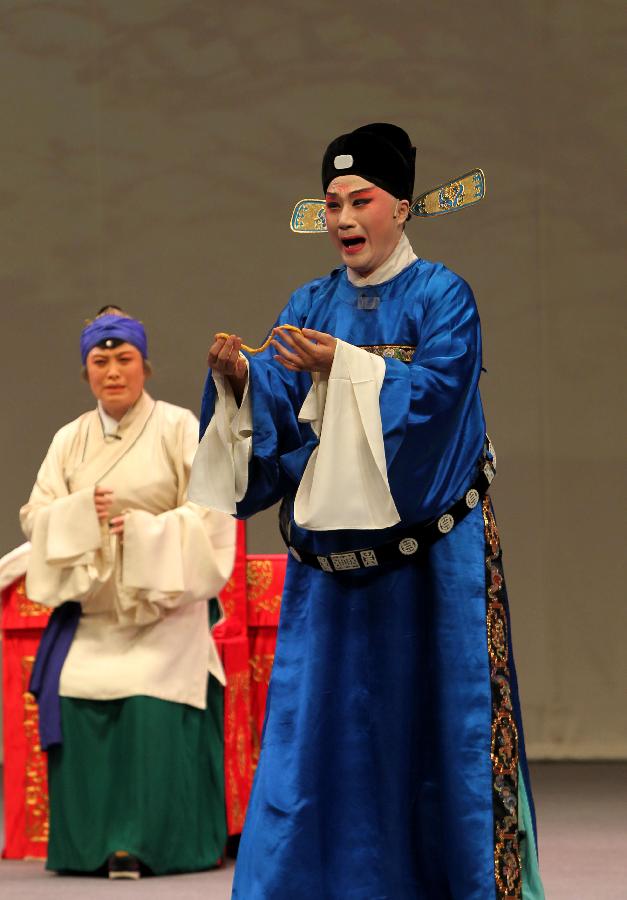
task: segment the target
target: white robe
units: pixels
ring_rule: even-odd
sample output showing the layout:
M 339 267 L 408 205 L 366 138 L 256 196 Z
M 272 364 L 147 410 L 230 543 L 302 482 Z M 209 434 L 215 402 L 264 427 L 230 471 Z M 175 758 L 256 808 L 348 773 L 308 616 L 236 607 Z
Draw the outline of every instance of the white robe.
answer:
M 60 695 L 69 697 L 108 700 L 141 694 L 205 709 L 208 670 L 224 684 L 226 679 L 209 630 L 207 600 L 221 590 L 232 571 L 235 549 L 235 522 L 230 516 L 186 502 L 187 483 L 198 440 L 198 422 L 190 411 L 162 402 L 155 402 L 145 392 L 119 423 L 117 436 L 105 435 L 97 409 L 87 413 L 62 428 L 54 437 L 30 497 L 20 514 L 23 530 L 32 543 L 25 586 L 29 598 L 53 608 L 68 600 L 81 601 L 82 613 L 77 632 L 61 674 Z M 108 517 L 126 513 L 123 542 L 110 534 L 107 524 L 98 521 L 93 496 L 96 484 L 113 490 L 114 501 Z

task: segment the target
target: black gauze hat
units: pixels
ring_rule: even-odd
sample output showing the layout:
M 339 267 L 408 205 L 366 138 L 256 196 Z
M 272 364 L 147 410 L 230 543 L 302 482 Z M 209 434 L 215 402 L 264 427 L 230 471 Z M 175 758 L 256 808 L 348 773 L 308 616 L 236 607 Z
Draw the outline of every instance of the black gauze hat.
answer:
M 340 175 L 353 174 L 358 175 L 387 191 L 398 199 L 412 200 L 415 172 L 415 156 L 416 150 L 406 132 L 400 127 L 386 123 L 373 123 L 359 128 L 351 132 L 340 136 L 331 142 L 325 153 L 322 164 L 322 182 L 325 193 L 332 180 Z

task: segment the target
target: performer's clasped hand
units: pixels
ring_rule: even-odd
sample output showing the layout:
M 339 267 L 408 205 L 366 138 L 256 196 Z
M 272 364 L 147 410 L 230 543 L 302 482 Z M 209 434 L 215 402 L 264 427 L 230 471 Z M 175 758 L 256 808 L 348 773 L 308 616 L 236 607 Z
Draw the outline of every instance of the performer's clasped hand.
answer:
M 317 372 L 328 375 L 331 370 L 335 354 L 336 338 L 329 334 L 306 328 L 301 331 L 277 327 L 273 329 L 271 344 L 277 352 L 273 358 L 290 371 L 300 371 Z M 241 402 L 248 376 L 248 369 L 246 358 L 241 354 L 242 338 L 235 334 L 217 334 L 213 343 L 209 349 L 207 361 L 209 368 L 220 373 L 229 380 L 238 404 Z
M 207 361 L 209 368 L 224 375 L 230 382 L 238 405 L 241 401 L 248 377 L 248 370 L 246 360 L 241 354 L 242 339 L 238 335 L 232 334 L 226 337 L 218 333 L 213 343 L 209 349 Z
M 243 379 L 245 384 L 247 373 L 247 365 L 245 359 L 240 352 L 242 345 L 242 338 L 235 334 L 225 335 L 217 334 L 214 341 L 209 349 L 207 361 L 209 367 L 213 370 L 219 372 L 230 379 Z
M 288 370 L 295 371 L 318 372 L 329 375 L 333 364 L 336 344 L 336 338 L 329 334 L 306 328 L 300 332 L 274 328 L 271 345 L 278 351 L 274 358 Z
M 113 491 L 101 486 L 96 486 L 94 492 L 94 503 L 99 521 L 106 521 L 108 518 L 109 511 L 113 502 Z M 109 523 L 111 534 L 122 535 L 124 530 L 124 516 L 120 515 L 112 518 Z

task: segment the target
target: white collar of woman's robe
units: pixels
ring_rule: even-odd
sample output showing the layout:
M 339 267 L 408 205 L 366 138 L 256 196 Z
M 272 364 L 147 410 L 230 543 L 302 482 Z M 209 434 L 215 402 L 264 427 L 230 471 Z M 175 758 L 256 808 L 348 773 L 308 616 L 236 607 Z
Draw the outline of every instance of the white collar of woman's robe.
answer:
M 385 262 L 367 277 L 362 277 L 353 269 L 347 266 L 347 276 L 350 283 L 356 287 L 364 287 L 370 285 L 376 285 L 390 280 L 414 262 L 417 258 L 404 231 L 395 249 Z
M 98 401 L 97 406 L 105 437 L 117 437 L 118 428 L 119 422 L 111 416 L 105 411 L 101 401 Z
M 130 425 L 135 417 L 135 413 L 140 412 L 145 404 L 153 402 L 151 398 L 144 390 L 138 399 L 127 411 L 119 421 L 107 414 L 100 400 L 97 404 L 98 413 L 102 424 L 105 439 L 122 439 L 122 434 L 128 425 Z

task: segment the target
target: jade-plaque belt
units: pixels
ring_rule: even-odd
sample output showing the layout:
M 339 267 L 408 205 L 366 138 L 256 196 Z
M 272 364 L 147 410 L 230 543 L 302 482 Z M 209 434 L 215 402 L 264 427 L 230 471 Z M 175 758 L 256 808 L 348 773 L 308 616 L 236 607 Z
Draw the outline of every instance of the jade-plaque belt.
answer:
M 326 555 L 313 553 L 291 542 L 289 538 L 289 528 L 283 516 L 279 518 L 282 537 L 292 557 L 298 562 L 329 573 L 334 573 L 360 569 L 366 569 L 411 561 L 455 528 L 478 504 L 487 492 L 496 472 L 495 455 L 488 439 L 477 465 L 477 474 L 471 486 L 442 514 L 426 522 L 416 524 L 395 533 L 394 538 L 377 545 L 356 550 L 334 552 Z

